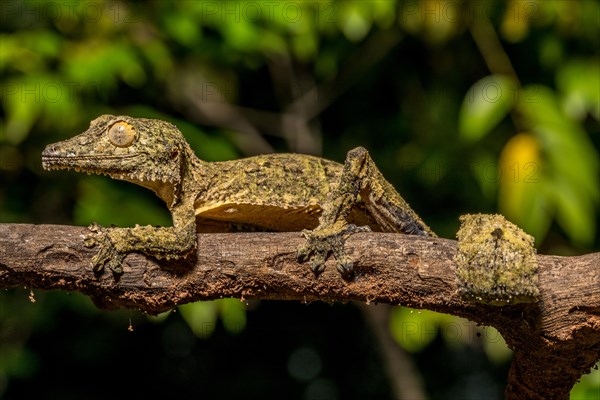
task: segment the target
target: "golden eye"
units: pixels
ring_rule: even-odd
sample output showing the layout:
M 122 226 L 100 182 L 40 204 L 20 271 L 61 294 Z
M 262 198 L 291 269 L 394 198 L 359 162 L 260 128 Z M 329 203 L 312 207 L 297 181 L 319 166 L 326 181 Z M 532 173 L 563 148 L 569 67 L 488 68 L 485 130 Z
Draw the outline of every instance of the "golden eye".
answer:
M 134 127 L 127 123 L 122 121 L 113 124 L 109 129 L 108 134 L 109 141 L 115 146 L 120 147 L 128 147 L 135 141 L 136 137 L 136 133 Z

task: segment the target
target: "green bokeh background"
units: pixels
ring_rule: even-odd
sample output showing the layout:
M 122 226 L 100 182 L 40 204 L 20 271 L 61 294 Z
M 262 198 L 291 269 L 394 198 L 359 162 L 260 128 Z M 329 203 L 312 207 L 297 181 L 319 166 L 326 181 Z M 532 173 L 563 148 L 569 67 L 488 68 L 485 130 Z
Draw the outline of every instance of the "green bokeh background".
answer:
M 41 170 L 40 153 L 45 145 L 83 132 L 91 120 L 103 113 L 159 118 L 176 123 L 201 159 L 224 160 L 262 153 L 288 151 L 315 154 L 342 162 L 348 149 L 365 145 L 386 177 L 440 236 L 454 238 L 460 214 L 468 212 L 501 213 L 534 236 L 539 253 L 573 255 L 599 251 L 600 47 L 600 4 L 592 0 L 538 1 L 226 1 L 5 1 L 0 4 L 0 131 L 0 222 L 118 225 L 170 224 L 167 208 L 147 190 L 107 178 Z M 416 382 L 427 398 L 501 399 L 511 355 L 496 331 L 450 316 L 401 308 L 386 309 L 385 327 L 396 347 L 382 345 L 368 307 L 231 300 L 190 304 L 155 319 L 136 311 L 101 312 L 81 295 L 16 288 L 0 293 L 0 398 L 80 398 L 186 396 L 197 398 L 287 398 L 296 399 L 399 398 L 392 381 Z M 600 374 L 594 370 L 572 390 L 573 399 L 593 398 L 600 390 Z M 385 352 L 399 352 L 413 372 L 394 377 L 386 366 Z

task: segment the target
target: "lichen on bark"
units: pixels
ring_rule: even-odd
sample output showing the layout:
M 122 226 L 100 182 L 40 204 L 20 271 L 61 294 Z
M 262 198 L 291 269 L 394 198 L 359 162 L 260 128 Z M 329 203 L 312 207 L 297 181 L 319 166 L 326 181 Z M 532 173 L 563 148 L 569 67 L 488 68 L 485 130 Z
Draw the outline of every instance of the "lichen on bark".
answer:
M 460 217 L 461 226 L 457 234 L 458 242 L 458 251 L 455 258 L 457 266 L 456 274 L 459 293 L 465 300 L 500 306 L 521 303 L 529 303 L 536 302 L 539 296 L 536 253 L 534 246 L 534 238 L 500 215 L 474 214 L 467 214 Z

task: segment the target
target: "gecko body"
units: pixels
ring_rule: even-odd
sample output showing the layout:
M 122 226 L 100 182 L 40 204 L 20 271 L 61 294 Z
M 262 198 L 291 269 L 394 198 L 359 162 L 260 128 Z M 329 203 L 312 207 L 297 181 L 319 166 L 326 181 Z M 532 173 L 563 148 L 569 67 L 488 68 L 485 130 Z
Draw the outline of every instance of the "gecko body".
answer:
M 241 227 L 270 231 L 302 231 L 307 241 L 297 250 L 300 261 L 310 260 L 314 272 L 321 272 L 330 253 L 335 257 L 339 271 L 347 274 L 352 268 L 352 263 L 345 254 L 344 243 L 349 234 L 366 230 L 436 236 L 383 177 L 365 149 L 360 147 L 350 151 L 344 164 L 313 156 L 297 154 L 269 154 L 222 162 L 205 162 L 196 156 L 179 130 L 172 124 L 161 120 L 108 115 L 102 115 L 91 122 L 89 130 L 70 139 L 47 146 L 41 155 L 44 169 L 67 169 L 103 175 L 137 184 L 152 190 L 163 200 L 171 212 L 173 223 L 171 227 L 138 226 L 127 228 L 91 226 L 92 231 L 85 239 L 87 245 L 100 248 L 92 261 L 94 271 L 99 272 L 107 267 L 117 274 L 122 272 L 122 261 L 129 252 L 140 252 L 156 258 L 176 259 L 184 257 L 196 248 L 196 232 L 232 231 Z

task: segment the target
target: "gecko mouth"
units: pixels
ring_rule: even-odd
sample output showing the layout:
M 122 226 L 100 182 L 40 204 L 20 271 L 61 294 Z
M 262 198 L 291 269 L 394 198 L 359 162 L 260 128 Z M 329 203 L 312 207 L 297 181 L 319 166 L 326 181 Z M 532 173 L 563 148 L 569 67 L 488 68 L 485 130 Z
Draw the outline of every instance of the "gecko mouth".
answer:
M 112 156 L 79 156 L 71 155 L 67 156 L 59 155 L 46 155 L 42 154 L 42 165 L 45 170 L 74 170 L 78 171 L 88 169 L 85 167 L 100 166 L 104 160 L 118 160 L 134 158 L 139 156 L 139 154 Z
M 138 182 L 151 181 L 155 182 L 160 181 L 166 183 L 173 183 L 175 179 L 162 176 L 154 171 L 148 173 L 141 171 L 131 162 L 126 161 L 143 156 L 148 156 L 148 153 L 136 153 L 138 154 L 118 155 L 119 156 L 111 155 L 92 156 L 84 155 L 46 155 L 42 154 L 42 165 L 45 170 L 70 170 L 78 172 L 83 172 L 89 175 L 103 175 L 118 179 Z M 140 164 L 136 160 L 135 164 Z
M 127 163 L 119 162 L 115 163 L 115 160 L 121 161 L 138 157 L 141 154 L 135 154 L 115 156 L 111 155 L 94 156 L 82 155 L 48 155 L 42 154 L 42 165 L 45 170 L 70 170 L 78 172 L 84 172 L 90 175 L 104 175 L 119 179 L 134 178 L 140 178 L 136 175 L 124 169 L 120 169 L 116 166 L 126 167 Z M 110 166 L 105 166 L 107 160 Z

